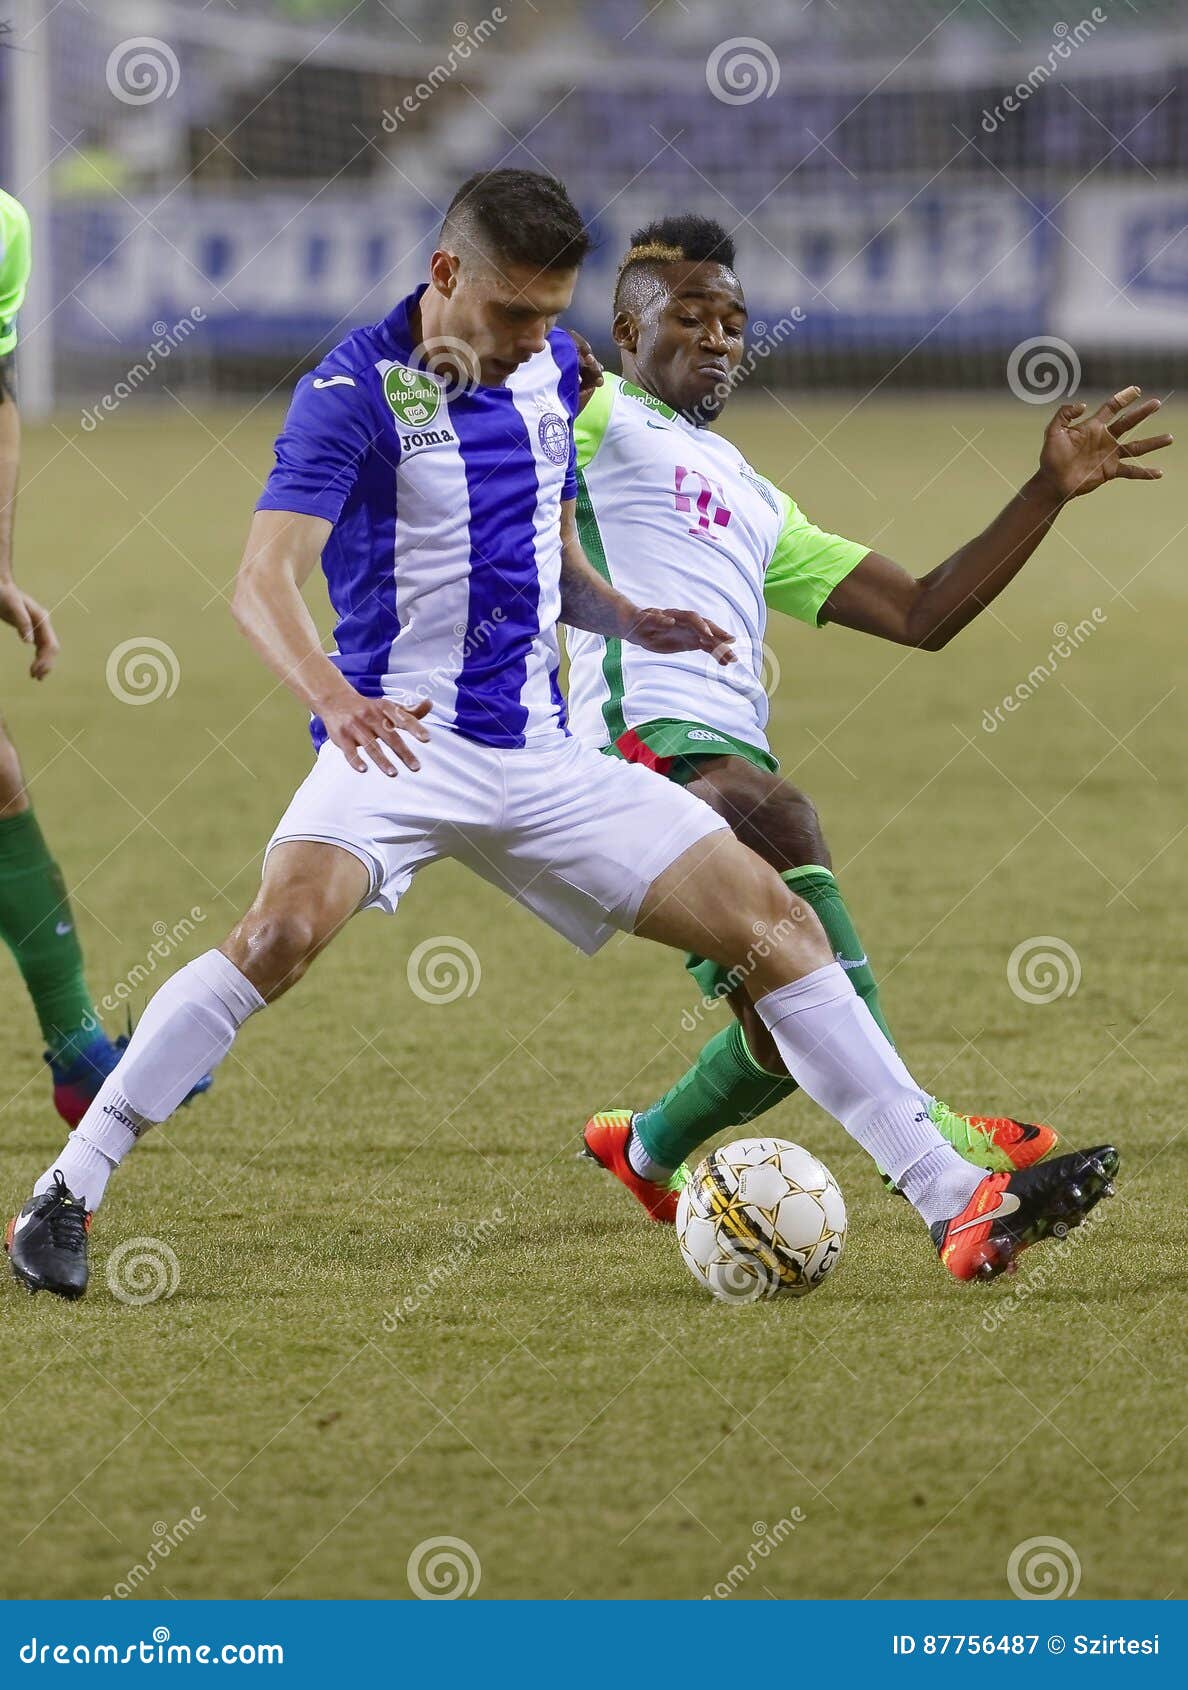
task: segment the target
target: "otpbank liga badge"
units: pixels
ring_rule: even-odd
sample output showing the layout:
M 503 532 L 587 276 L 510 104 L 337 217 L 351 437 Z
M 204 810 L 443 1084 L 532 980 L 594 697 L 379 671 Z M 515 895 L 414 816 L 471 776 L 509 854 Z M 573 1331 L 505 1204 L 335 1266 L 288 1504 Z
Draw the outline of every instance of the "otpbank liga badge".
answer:
M 441 400 L 441 390 L 432 377 L 409 367 L 394 365 L 386 371 L 383 381 L 383 389 L 386 401 L 398 421 L 410 427 L 420 427 L 432 420 L 439 408 Z

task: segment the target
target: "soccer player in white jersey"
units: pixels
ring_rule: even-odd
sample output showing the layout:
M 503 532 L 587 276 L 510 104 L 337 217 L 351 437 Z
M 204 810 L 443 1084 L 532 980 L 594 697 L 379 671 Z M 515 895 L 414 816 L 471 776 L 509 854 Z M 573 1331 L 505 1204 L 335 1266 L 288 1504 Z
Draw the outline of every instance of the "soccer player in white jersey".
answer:
M 618 272 L 612 331 L 624 369 L 588 393 L 577 424 L 578 526 L 586 554 L 612 585 L 643 601 L 688 602 L 732 628 L 739 662 L 723 670 L 697 652 L 658 655 L 589 631 L 569 631 L 569 695 L 574 731 L 590 744 L 664 774 L 706 800 L 817 914 L 835 955 L 889 1040 L 873 972 L 837 883 L 811 799 L 780 776 L 765 734 L 768 704 L 762 677 L 766 613 L 769 606 L 815 626 L 831 622 L 924 650 L 941 648 L 999 594 L 1032 553 L 1066 500 L 1115 478 L 1156 479 L 1160 473 L 1132 460 L 1171 442 L 1166 435 L 1126 444 L 1121 437 L 1160 407 L 1157 398 L 1133 406 L 1138 389 L 1120 392 L 1088 420 L 1081 405 L 1063 405 L 1047 429 L 1039 470 L 989 527 L 920 580 L 868 547 L 816 528 L 782 489 L 754 470 L 728 440 L 711 431 L 743 368 L 747 311 L 732 240 L 718 223 L 689 213 L 666 218 L 636 232 Z M 696 953 L 687 962 L 707 998 L 726 997 L 737 1019 L 707 1042 L 692 1068 L 650 1108 L 601 1110 L 585 1125 L 586 1148 L 660 1218 L 653 1192 L 706 1137 L 757 1117 L 797 1089 L 755 1005 L 749 982 Z M 974 1164 L 1000 1171 L 1029 1166 L 1053 1149 L 1052 1128 L 1002 1118 L 961 1115 L 934 1098 L 929 1113 L 943 1136 Z
M 470 178 L 450 205 L 424 283 L 379 323 L 351 334 L 298 384 L 249 535 L 232 608 L 262 660 L 312 712 L 317 760 L 272 835 L 256 901 L 219 946 L 180 969 L 152 998 L 118 1067 L 8 1229 L 9 1260 L 26 1286 L 73 1297 L 85 1290 L 87 1224 L 116 1165 L 223 1058 L 245 1020 L 288 990 L 359 909 L 395 911 L 416 870 L 450 855 L 514 896 L 587 953 L 621 928 L 749 970 L 760 1013 L 796 1079 L 899 1181 L 955 1277 L 993 1276 L 1059 1224 L 1074 1223 L 1108 1192 L 1118 1156 L 1111 1146 L 1008 1175 L 984 1174 L 961 1159 L 928 1119 L 928 1101 L 853 990 L 816 918 L 706 804 L 647 769 L 604 756 L 569 733 L 558 683 L 557 621 L 659 652 L 698 650 L 728 659 L 729 631 L 693 612 L 640 608 L 595 573 L 576 539 L 572 421 L 578 407 L 578 352 L 554 321 L 568 306 L 589 238 L 561 183 L 515 169 Z M 325 655 L 300 588 L 320 560 L 338 617 L 335 656 Z

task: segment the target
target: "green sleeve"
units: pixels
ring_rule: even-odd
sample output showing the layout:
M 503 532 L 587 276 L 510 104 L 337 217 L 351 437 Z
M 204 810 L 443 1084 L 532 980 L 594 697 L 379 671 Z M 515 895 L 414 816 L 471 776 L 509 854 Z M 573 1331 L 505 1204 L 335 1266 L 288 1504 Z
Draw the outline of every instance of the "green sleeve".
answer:
M 576 418 L 574 424 L 574 434 L 578 469 L 584 469 L 596 452 L 605 434 L 609 422 L 614 393 L 614 383 L 608 375 L 600 387 L 596 389 Z
M 30 224 L 27 214 L 20 203 L 7 194 L 0 192 L 0 357 L 8 355 L 15 347 L 17 338 L 15 318 L 23 300 L 31 266 Z
M 810 522 L 787 495 L 773 488 L 785 518 L 765 575 L 764 595 L 768 606 L 813 625 L 821 625 L 823 606 L 833 590 L 870 551 L 870 547 L 821 530 Z

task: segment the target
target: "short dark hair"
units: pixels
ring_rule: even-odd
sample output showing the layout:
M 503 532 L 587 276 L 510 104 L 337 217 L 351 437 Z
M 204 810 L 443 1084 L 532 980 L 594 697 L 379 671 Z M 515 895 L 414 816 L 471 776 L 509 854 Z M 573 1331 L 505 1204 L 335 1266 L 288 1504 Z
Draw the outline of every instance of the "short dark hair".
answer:
M 614 301 L 615 311 L 626 307 L 632 302 L 633 282 L 644 277 L 658 266 L 674 262 L 717 262 L 730 269 L 734 269 L 736 250 L 732 236 L 716 220 L 694 213 L 682 213 L 659 219 L 635 231 L 617 274 Z
M 522 169 L 503 169 L 473 174 L 458 188 L 446 212 L 441 231 L 470 244 L 504 263 L 533 265 L 542 270 L 577 268 L 592 247 L 592 238 L 562 182 L 548 175 Z

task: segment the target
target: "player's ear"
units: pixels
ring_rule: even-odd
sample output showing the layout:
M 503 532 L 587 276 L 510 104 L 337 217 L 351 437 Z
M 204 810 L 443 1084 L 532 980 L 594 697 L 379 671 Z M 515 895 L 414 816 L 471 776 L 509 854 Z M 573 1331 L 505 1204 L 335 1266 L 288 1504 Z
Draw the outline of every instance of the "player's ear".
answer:
M 432 255 L 429 265 L 429 274 L 431 285 L 446 298 L 450 297 L 455 290 L 460 262 L 457 256 L 439 248 Z
M 615 345 L 621 349 L 634 353 L 637 348 L 639 328 L 638 321 L 632 312 L 623 310 L 616 313 L 612 323 L 611 334 Z

